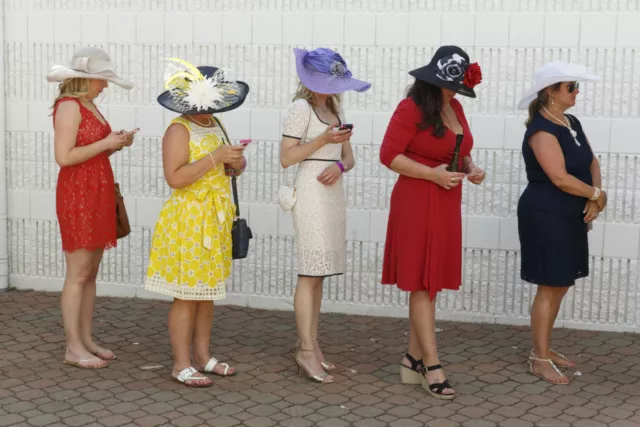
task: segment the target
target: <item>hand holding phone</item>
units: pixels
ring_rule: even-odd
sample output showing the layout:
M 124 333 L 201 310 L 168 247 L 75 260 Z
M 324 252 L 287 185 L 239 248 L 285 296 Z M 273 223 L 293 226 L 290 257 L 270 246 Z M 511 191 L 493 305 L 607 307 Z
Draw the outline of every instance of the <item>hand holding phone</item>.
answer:
M 131 131 L 121 130 L 119 133 L 125 138 L 125 142 L 122 146 L 131 146 L 133 143 L 134 135 L 141 129 L 139 128 L 135 128 L 135 129 Z

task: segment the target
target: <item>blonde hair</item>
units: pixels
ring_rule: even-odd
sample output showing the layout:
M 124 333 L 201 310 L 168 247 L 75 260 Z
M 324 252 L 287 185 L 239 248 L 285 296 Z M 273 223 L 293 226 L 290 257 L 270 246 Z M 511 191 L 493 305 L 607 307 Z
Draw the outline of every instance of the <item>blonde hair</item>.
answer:
M 299 99 L 303 99 L 307 101 L 310 105 L 313 105 L 313 91 L 304 86 L 300 81 L 298 87 L 292 101 Z M 339 94 L 333 94 L 328 96 L 327 102 L 327 106 L 330 110 L 336 117 L 340 118 L 340 106 L 341 100 Z
M 78 99 L 87 96 L 89 92 L 90 86 L 90 79 L 84 78 L 69 78 L 61 82 L 59 86 L 58 94 L 53 103 L 52 108 L 55 108 L 58 102 L 63 98 L 74 98 Z

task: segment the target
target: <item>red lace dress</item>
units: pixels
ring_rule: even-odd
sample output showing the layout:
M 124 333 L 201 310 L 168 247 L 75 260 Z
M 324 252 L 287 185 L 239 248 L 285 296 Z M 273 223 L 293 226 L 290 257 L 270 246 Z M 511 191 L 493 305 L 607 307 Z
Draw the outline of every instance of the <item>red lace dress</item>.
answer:
M 58 177 L 56 196 L 56 210 L 61 233 L 63 250 L 68 253 L 79 249 L 95 250 L 116 247 L 116 209 L 113 171 L 107 153 L 104 152 L 82 163 L 61 168 Z M 76 102 L 79 106 L 82 119 L 80 123 L 76 140 L 76 146 L 85 146 L 103 139 L 111 133 L 111 129 L 106 120 L 104 124 L 75 98 L 63 98 L 57 103 L 53 113 L 54 121 L 58 106 L 63 102 Z

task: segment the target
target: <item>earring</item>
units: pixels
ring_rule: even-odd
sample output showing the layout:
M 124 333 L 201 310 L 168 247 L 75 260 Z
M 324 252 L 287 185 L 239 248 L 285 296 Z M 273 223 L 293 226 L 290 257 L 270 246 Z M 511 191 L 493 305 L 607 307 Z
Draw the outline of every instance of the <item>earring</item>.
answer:
M 553 97 L 551 97 L 551 104 L 553 105 L 555 102 L 555 98 Z

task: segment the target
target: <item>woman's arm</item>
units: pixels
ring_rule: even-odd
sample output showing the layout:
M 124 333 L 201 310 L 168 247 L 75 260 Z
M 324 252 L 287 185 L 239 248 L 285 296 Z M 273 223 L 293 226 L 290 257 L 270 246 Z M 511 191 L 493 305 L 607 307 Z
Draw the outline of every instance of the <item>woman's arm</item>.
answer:
M 188 186 L 199 180 L 208 172 L 219 164 L 235 162 L 242 158 L 243 146 L 236 146 L 222 145 L 213 152 L 194 162 L 189 163 L 189 142 L 190 136 L 188 130 L 181 124 L 174 123 L 167 130 L 163 139 L 163 165 L 165 177 L 169 186 L 174 189 L 180 189 Z
M 355 164 L 355 159 L 352 146 L 349 140 L 343 142 L 342 147 L 341 160 L 344 166 L 344 172 L 347 172 L 354 168 Z
M 287 136 L 282 137 L 280 148 L 280 161 L 283 168 L 287 168 L 299 163 L 309 157 L 328 142 L 325 141 L 325 134 L 323 133 L 312 140 L 308 143 L 302 145 L 300 139 Z
M 101 140 L 85 146 L 76 146 L 76 139 L 81 120 L 81 116 L 79 107 L 77 103 L 72 101 L 63 101 L 57 107 L 54 124 L 54 154 L 56 162 L 60 167 L 70 166 L 83 163 L 92 158 L 106 151 L 112 150 L 121 144 L 124 144 L 124 139 L 119 137 L 113 133 Z
M 585 183 L 567 172 L 564 156 L 556 137 L 546 132 L 538 132 L 529 139 L 529 145 L 530 145 L 538 162 L 553 184 L 563 191 L 569 194 L 589 199 L 593 197 L 596 191 L 594 187 Z M 604 197 L 602 191 L 600 197 Z

